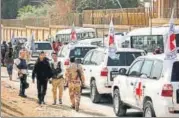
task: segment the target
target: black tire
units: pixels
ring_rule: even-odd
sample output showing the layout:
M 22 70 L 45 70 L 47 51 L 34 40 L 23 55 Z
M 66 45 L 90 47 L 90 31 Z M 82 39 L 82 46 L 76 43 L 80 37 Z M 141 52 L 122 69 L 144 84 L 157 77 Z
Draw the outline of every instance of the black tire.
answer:
M 150 101 L 146 101 L 144 104 L 144 111 L 143 116 L 146 117 L 156 117 L 155 113 L 152 102 Z
M 91 81 L 90 92 L 90 97 L 92 102 L 95 103 L 99 103 L 100 101 L 101 96 L 98 91 L 96 85 L 95 80 L 93 80 Z
M 114 91 L 113 100 L 113 108 L 115 115 L 120 117 L 121 116 L 125 116 L 127 111 L 127 107 L 125 105 L 121 100 L 119 92 L 119 89 L 115 89 Z

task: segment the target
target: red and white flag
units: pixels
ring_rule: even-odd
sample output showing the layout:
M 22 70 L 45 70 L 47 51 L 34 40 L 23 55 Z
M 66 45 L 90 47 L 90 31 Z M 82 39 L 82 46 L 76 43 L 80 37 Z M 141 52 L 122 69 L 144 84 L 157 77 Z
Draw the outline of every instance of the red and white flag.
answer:
M 75 29 L 74 22 L 71 30 L 71 37 L 70 35 L 71 41 L 76 41 L 77 39 L 77 37 Z
M 114 45 L 115 41 L 114 43 L 114 38 L 115 34 L 114 31 L 114 27 L 112 19 L 111 20 L 109 28 L 108 38 L 109 42 L 109 46 Z
M 177 57 L 177 52 L 176 41 L 175 28 L 173 16 L 174 12 L 174 10 L 173 8 L 171 18 L 169 24 L 169 31 L 168 36 L 166 41 L 165 54 L 165 59 L 168 60 L 176 59 Z

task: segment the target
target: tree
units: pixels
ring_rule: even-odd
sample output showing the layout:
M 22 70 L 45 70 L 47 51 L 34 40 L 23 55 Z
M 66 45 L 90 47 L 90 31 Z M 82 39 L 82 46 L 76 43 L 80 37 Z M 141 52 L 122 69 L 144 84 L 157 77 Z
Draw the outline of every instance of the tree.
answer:
M 80 2 L 78 3 L 80 3 L 77 8 L 78 11 L 80 11 L 88 9 L 113 9 L 120 8 L 119 3 L 120 3 L 123 8 L 126 8 L 137 7 L 138 3 L 138 0 L 80 0 Z
M 7 19 L 12 19 L 16 18 L 16 17 L 18 13 L 18 9 L 23 6 L 29 4 L 29 1 L 31 0 L 2 0 L 1 8 L 2 12 L 2 18 Z

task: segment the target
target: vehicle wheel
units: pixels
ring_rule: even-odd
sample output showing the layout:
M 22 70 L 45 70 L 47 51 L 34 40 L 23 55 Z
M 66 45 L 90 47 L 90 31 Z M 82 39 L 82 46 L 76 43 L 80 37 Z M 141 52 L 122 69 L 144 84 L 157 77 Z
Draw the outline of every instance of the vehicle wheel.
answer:
M 90 92 L 90 96 L 91 100 L 93 103 L 97 103 L 100 102 L 101 95 L 98 93 L 96 85 L 95 80 L 92 80 L 91 85 Z
M 144 117 L 156 117 L 155 112 L 153 108 L 152 102 L 150 101 L 146 101 L 144 105 L 144 115 L 143 113 Z
M 113 100 L 113 108 L 116 116 L 125 116 L 127 111 L 127 109 L 124 104 L 121 100 L 119 92 L 119 89 L 115 89 L 114 91 Z

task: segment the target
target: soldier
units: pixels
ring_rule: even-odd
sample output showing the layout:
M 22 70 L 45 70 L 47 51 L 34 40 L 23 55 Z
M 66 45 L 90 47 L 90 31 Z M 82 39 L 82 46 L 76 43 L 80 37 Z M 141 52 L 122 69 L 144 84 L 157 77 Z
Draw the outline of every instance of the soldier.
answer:
M 53 54 L 52 52 L 53 61 L 50 63 L 53 75 L 52 78 L 53 79 L 49 82 L 52 83 L 52 89 L 54 101 L 53 105 L 56 105 L 57 93 L 57 89 L 59 89 L 59 104 L 62 104 L 62 100 L 64 85 L 64 80 L 62 72 L 61 64 L 62 63 L 58 61 L 57 58 L 57 54 L 55 51 Z
M 71 108 L 74 109 L 76 109 L 77 112 L 79 109 L 80 99 L 81 93 L 81 89 L 84 84 L 84 75 L 81 65 L 76 64 L 75 61 L 75 57 L 71 57 L 70 59 L 70 63 L 71 62 L 69 67 L 66 70 L 65 75 L 66 79 L 65 77 L 67 83 L 65 84 L 68 84 L 69 90 L 70 99 L 72 104 Z M 79 77 L 79 73 L 80 71 L 80 75 Z
M 5 59 L 5 55 L 7 51 L 8 47 L 6 43 L 6 41 L 3 41 L 2 45 L 1 46 L 1 58 L 2 56 L 1 61 L 2 65 L 5 66 L 4 59 Z

